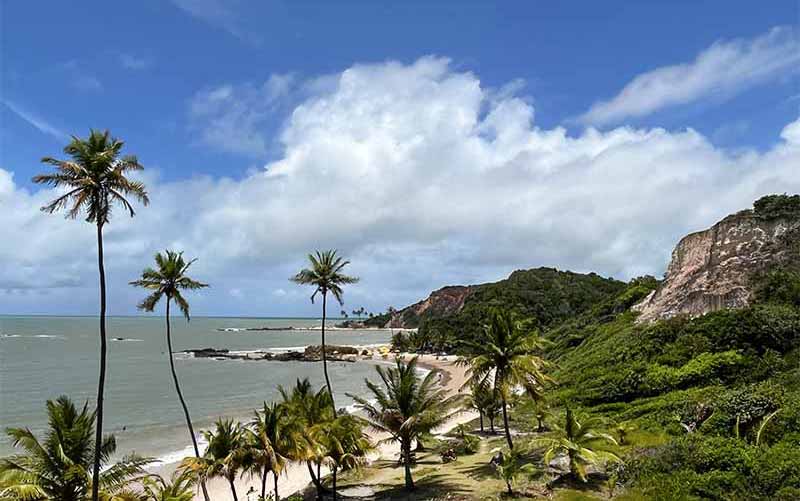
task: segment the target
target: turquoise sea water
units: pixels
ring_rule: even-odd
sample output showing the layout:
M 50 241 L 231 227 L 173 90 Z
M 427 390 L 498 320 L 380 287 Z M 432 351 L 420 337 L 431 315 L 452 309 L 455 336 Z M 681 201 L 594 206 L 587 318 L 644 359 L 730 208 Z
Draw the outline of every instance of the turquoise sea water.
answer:
M 77 402 L 94 401 L 97 383 L 99 343 L 97 317 L 0 316 L 0 428 L 26 426 L 38 433 L 46 428 L 45 401 L 66 394 Z M 109 348 L 104 429 L 117 435 L 118 453 L 137 452 L 146 456 L 180 458 L 191 444 L 169 371 L 163 317 L 109 317 L 108 338 L 125 338 L 125 341 L 109 341 Z M 263 402 L 278 398 L 277 385 L 291 386 L 298 377 L 309 377 L 316 386 L 324 385 L 321 363 L 197 359 L 176 354 L 176 368 L 196 428 L 207 429 L 220 416 L 249 419 L 253 409 Z M 235 350 L 284 349 L 319 343 L 319 331 L 218 331 L 223 328 L 240 329 L 251 327 L 306 327 L 319 325 L 319 320 L 262 318 L 192 318 L 190 323 L 178 317 L 172 319 L 174 351 L 210 347 Z M 373 364 L 336 362 L 328 365 L 339 407 L 352 403 L 345 393 L 360 393 L 365 390 L 364 377 L 375 377 Z M 329 344 L 377 344 L 389 341 L 390 333 L 383 331 L 330 331 L 325 335 Z M 0 456 L 13 451 L 4 435 L 0 442 Z

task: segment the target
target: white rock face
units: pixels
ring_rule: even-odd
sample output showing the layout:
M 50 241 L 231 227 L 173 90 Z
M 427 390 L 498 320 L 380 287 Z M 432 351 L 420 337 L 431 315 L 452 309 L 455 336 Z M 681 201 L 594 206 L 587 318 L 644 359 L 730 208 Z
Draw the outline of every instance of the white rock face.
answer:
M 710 229 L 690 234 L 683 238 L 674 249 L 664 282 L 645 299 L 632 308 L 641 313 L 637 322 L 648 322 L 680 315 L 697 316 L 724 308 L 742 308 L 750 303 L 752 292 L 749 281 L 752 273 L 775 265 L 783 259 L 792 245 L 797 246 L 799 242 L 790 242 L 788 236 L 796 236 L 800 221 L 783 218 L 767 220 L 758 217 L 751 211 L 744 211 L 725 218 Z

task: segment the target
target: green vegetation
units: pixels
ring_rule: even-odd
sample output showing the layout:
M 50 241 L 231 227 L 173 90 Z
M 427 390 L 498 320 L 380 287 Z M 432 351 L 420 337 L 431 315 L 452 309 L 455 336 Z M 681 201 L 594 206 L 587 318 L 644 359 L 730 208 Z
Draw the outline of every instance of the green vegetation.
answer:
M 754 202 L 754 212 L 759 218 L 770 219 L 790 217 L 800 217 L 800 195 L 775 194 L 765 196 Z
M 63 150 L 71 160 L 60 160 L 46 156 L 41 162 L 55 166 L 56 173 L 38 175 L 33 178 L 33 182 L 66 189 L 65 193 L 41 209 L 46 212 L 53 213 L 63 209 L 67 209 L 67 217 L 74 219 L 85 212 L 87 222 L 95 224 L 98 250 L 98 265 L 100 288 L 100 370 L 98 384 L 93 473 L 93 478 L 99 478 L 101 457 L 107 345 L 106 328 L 106 290 L 103 245 L 103 228 L 109 221 L 114 204 L 120 205 L 133 217 L 135 213 L 133 206 L 126 198 L 131 196 L 146 205 L 150 202 L 145 187 L 141 182 L 128 179 L 127 174 L 144 169 L 134 155 L 120 156 L 124 142 L 111 137 L 108 131 L 102 132 L 91 130 L 88 139 L 83 139 L 73 136 L 72 140 Z M 98 485 L 93 484 L 91 497 L 92 501 L 98 501 Z
M 6 431 L 14 446 L 22 448 L 24 453 L 0 459 L 0 500 L 44 501 L 48 500 L 81 501 L 86 500 L 90 491 L 94 490 L 106 500 L 127 492 L 132 482 L 144 475 L 143 466 L 152 460 L 133 455 L 127 456 L 117 463 L 108 464 L 109 457 L 116 452 L 116 441 L 113 435 L 104 437 L 100 449 L 100 455 L 96 457 L 92 447 L 95 413 L 88 411 L 88 403 L 79 411 L 71 400 L 64 396 L 46 403 L 50 429 L 42 442 L 29 429 L 10 428 Z M 91 470 L 96 458 L 103 467 L 99 477 L 91 476 Z M 96 483 L 92 478 L 100 478 Z
M 189 321 L 189 302 L 181 295 L 181 290 L 198 290 L 209 285 L 191 279 L 186 273 L 195 260 L 184 261 L 182 253 L 168 250 L 164 254 L 158 253 L 154 257 L 158 269 L 146 268 L 142 273 L 141 278 L 129 284 L 152 291 L 137 307 L 142 310 L 152 312 L 162 297 L 166 297 L 165 315 L 167 348 L 171 372 L 176 392 L 183 410 L 194 451 L 198 459 L 200 455 L 194 430 L 186 402 L 181 391 L 175 367 L 172 345 L 170 311 L 171 302 L 175 301 L 184 317 Z M 210 501 L 204 481 L 200 481 L 205 500 Z
M 508 278 L 498 282 L 479 285 L 467 296 L 462 310 L 457 314 L 443 317 L 425 316 L 419 319 L 419 336 L 407 346 L 418 351 L 458 351 L 462 349 L 461 341 L 480 339 L 482 326 L 490 316 L 492 311 L 498 308 L 509 311 L 521 318 L 530 319 L 533 328 L 547 329 L 579 314 L 606 299 L 616 296 L 627 287 L 623 282 L 601 277 L 593 273 L 583 274 L 556 270 L 551 268 L 514 271 Z
M 461 399 L 457 396 L 448 397 L 445 390 L 436 384 L 436 373 L 432 370 L 423 379 L 416 375 L 417 358 L 413 358 L 407 365 L 398 359 L 394 368 L 375 367 L 384 387 L 382 387 L 366 379 L 367 386 L 375 400 L 374 404 L 362 396 L 350 395 L 364 412 L 368 423 L 375 430 L 389 434 L 388 440 L 398 442 L 401 448 L 401 455 L 405 470 L 405 486 L 407 490 L 414 490 L 414 484 L 411 473 L 413 458 L 412 443 L 444 422 L 450 417 L 450 413 Z
M 302 270 L 289 280 L 302 285 L 310 285 L 314 287 L 314 291 L 311 297 L 312 304 L 317 294 L 322 295 L 322 310 L 321 339 L 323 368 L 327 389 L 330 395 L 334 416 L 336 415 L 336 408 L 327 368 L 327 359 L 325 337 L 327 306 L 327 296 L 330 292 L 341 306 L 343 302 L 343 285 L 356 283 L 358 278 L 346 275 L 341 272 L 350 262 L 337 255 L 337 250 L 329 250 L 307 255 L 311 267 Z
M 546 365 L 545 361 L 536 354 L 542 349 L 542 342 L 536 332 L 530 331 L 527 323 L 520 320 L 510 311 L 494 310 L 489 321 L 484 328 L 484 338 L 480 341 L 470 341 L 465 343 L 465 348 L 470 355 L 459 358 L 459 364 L 468 366 L 469 384 L 474 387 L 491 385 L 499 398 L 504 422 L 504 430 L 509 449 L 514 449 L 508 421 L 507 404 L 512 390 L 517 387 L 521 387 L 535 399 L 541 398 L 545 387 L 552 380 L 542 372 Z

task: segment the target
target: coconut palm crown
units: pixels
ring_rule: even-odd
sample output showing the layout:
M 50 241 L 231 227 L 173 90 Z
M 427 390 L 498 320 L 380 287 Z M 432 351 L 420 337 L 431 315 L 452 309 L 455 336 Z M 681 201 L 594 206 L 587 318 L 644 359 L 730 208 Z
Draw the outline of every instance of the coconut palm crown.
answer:
M 109 131 L 102 132 L 91 129 L 88 139 L 82 139 L 73 135 L 71 142 L 63 149 L 71 160 L 61 160 L 46 156 L 41 161 L 57 168 L 55 173 L 34 176 L 33 182 L 67 189 L 64 193 L 41 209 L 50 213 L 66 209 L 68 218 L 75 218 L 85 212 L 87 222 L 95 223 L 102 226 L 110 220 L 112 203 L 120 205 L 133 217 L 136 212 L 127 197 L 132 197 L 145 205 L 150 202 L 143 182 L 128 179 L 127 174 L 134 171 L 139 171 L 144 168 L 133 155 L 120 156 L 124 143 L 116 138 L 111 138 Z
M 147 268 L 143 271 L 140 279 L 130 282 L 131 285 L 144 288 L 153 291 L 137 307 L 142 310 L 152 312 L 162 297 L 166 297 L 168 302 L 174 300 L 187 320 L 190 318 L 189 305 L 181 293 L 182 290 L 195 290 L 208 287 L 208 285 L 194 280 L 186 275 L 189 268 L 197 259 L 186 261 L 183 257 L 183 253 L 167 250 L 163 253 L 156 253 L 154 258 L 158 269 Z
M 617 441 L 609 434 L 599 431 L 602 423 L 598 418 L 587 418 L 582 422 L 574 413 L 571 408 L 567 407 L 565 417 L 565 427 L 556 427 L 555 436 L 533 440 L 533 445 L 546 447 L 543 460 L 546 467 L 559 453 L 567 456 L 569 463 L 570 473 L 577 478 L 585 482 L 588 476 L 587 465 L 597 465 L 604 461 L 619 461 L 618 457 L 610 451 L 602 450 L 602 446 L 617 445 Z

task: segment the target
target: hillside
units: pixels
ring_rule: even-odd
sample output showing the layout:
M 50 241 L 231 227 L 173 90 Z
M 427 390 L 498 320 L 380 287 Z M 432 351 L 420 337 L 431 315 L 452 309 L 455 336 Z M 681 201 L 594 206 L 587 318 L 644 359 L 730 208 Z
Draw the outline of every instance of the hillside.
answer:
M 532 319 L 536 327 L 546 328 L 582 312 L 620 293 L 626 287 L 625 283 L 592 273 L 582 274 L 547 268 L 514 271 L 508 278 L 497 282 L 468 286 L 445 287 L 432 293 L 429 298 L 394 313 L 387 325 L 394 327 L 419 327 L 419 336 L 426 339 L 435 339 L 433 349 L 451 349 L 457 346 L 459 340 L 474 336 L 478 333 L 489 309 L 499 306 L 513 310 L 523 317 Z
M 737 264 L 721 268 L 709 257 L 695 261 L 679 255 L 666 281 L 647 297 L 652 308 L 654 296 L 664 299 L 671 288 L 677 294 L 685 286 L 688 304 L 705 305 L 704 309 L 673 312 L 677 301 L 643 323 L 636 309 L 615 309 L 609 306 L 642 293 L 643 288 L 656 285 L 633 282 L 615 300 L 592 309 L 546 332 L 552 343 L 547 355 L 555 364 L 553 375 L 558 384 L 550 398 L 553 406 L 571 404 L 590 414 L 636 431 L 628 446 L 620 448 L 626 464 L 619 477 L 632 499 L 800 499 L 800 275 L 796 261 L 798 213 L 784 210 L 800 199 L 786 196 L 757 201 L 755 209 L 726 218 L 714 228 L 727 231 L 735 225 L 752 230 L 736 233 L 743 238 L 729 256 Z M 696 272 L 706 281 L 706 291 L 720 291 L 735 281 L 742 287 L 740 301 L 696 302 L 688 292 L 698 281 L 679 281 L 676 274 L 687 262 L 704 263 Z M 778 239 L 767 239 L 746 249 L 755 228 L 775 228 L 785 225 Z M 764 201 L 777 211 L 764 215 Z M 516 419 L 526 414 L 521 408 Z

